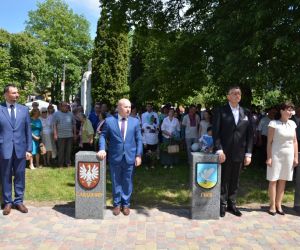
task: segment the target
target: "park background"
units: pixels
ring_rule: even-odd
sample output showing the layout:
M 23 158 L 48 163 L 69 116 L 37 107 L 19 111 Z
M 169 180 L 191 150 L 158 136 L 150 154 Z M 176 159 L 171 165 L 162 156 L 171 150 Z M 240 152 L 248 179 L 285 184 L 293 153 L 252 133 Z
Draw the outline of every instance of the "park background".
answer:
M 150 101 L 157 107 L 170 102 L 176 105 L 202 104 L 203 107 L 211 108 L 224 102 L 225 90 L 230 85 L 240 85 L 243 93 L 242 101 L 244 106 L 254 105 L 263 110 L 283 100 L 291 100 L 299 106 L 300 78 L 300 10 L 298 1 L 247 0 L 243 1 L 149 0 L 105 0 L 98 3 L 99 19 L 95 30 L 91 31 L 89 22 L 85 16 L 75 13 L 66 2 L 59 0 L 38 1 L 34 10 L 29 11 L 26 19 L 24 31 L 16 33 L 0 28 L 0 89 L 10 82 L 16 83 L 21 93 L 21 103 L 25 103 L 32 96 L 39 96 L 54 103 L 64 99 L 71 100 L 78 95 L 83 73 L 87 70 L 88 59 L 93 59 L 92 83 L 92 96 L 94 101 L 103 101 L 114 107 L 117 100 L 122 97 L 127 97 L 139 107 Z M 134 203 L 141 205 L 187 205 L 189 194 L 188 166 L 183 159 L 178 168 L 168 171 L 160 170 L 149 172 L 142 168 L 136 171 Z M 34 201 L 72 201 L 74 197 L 74 169 L 63 169 L 46 168 L 27 173 L 27 184 L 26 199 Z M 265 174 L 265 169 L 254 162 L 251 167 L 243 172 L 241 187 L 240 203 L 267 201 Z M 285 200 L 292 201 L 292 185 Z M 64 98 L 61 90 L 62 81 L 66 89 Z

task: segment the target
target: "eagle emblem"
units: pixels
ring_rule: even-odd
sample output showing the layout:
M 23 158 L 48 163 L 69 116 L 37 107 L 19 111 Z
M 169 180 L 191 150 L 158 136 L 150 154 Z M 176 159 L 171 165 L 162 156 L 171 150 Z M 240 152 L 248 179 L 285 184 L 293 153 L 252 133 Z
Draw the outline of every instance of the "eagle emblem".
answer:
M 197 180 L 196 180 L 199 186 L 206 189 L 210 189 L 214 187 L 217 183 L 218 179 L 218 163 L 197 163 L 196 168 L 196 176 Z
M 79 162 L 78 171 L 78 180 L 81 186 L 84 188 L 89 190 L 95 188 L 99 182 L 100 178 L 100 163 L 98 162 Z

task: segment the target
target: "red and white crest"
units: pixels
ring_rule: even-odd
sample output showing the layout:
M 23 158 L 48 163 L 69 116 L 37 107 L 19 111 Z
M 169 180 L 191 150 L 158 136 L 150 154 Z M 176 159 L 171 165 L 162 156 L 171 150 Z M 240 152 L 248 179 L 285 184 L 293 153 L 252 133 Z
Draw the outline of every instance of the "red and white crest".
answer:
M 96 187 L 99 182 L 100 178 L 100 163 L 98 162 L 79 162 L 78 171 L 78 180 L 81 186 L 86 189 L 90 190 Z

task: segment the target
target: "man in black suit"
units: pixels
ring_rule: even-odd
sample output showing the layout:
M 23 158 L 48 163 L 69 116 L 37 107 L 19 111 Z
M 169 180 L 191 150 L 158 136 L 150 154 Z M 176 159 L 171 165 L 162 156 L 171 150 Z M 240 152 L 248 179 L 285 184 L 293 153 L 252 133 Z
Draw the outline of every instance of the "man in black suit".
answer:
M 213 120 L 213 133 L 214 147 L 219 157 L 219 162 L 222 164 L 221 169 L 221 199 L 220 216 L 224 218 L 226 210 L 231 212 L 237 216 L 241 216 L 243 214 L 236 208 L 236 199 L 239 182 L 239 177 L 241 169 L 243 165 L 248 166 L 251 162 L 253 142 L 253 131 L 251 121 L 251 117 L 249 113 L 239 105 L 241 98 L 241 89 L 236 86 L 234 87 L 230 87 L 227 94 L 228 104 L 220 108 L 215 112 Z

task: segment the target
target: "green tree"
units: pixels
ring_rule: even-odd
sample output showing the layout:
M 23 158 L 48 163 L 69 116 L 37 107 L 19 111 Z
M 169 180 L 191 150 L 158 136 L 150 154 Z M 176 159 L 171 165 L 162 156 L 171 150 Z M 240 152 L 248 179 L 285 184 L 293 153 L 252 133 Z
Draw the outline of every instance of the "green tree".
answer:
M 11 62 L 11 66 L 17 69 L 14 75 L 15 80 L 19 83 L 20 90 L 23 92 L 24 96 L 27 96 L 34 93 L 46 94 L 48 85 L 47 78 L 48 74 L 46 62 L 46 53 L 45 48 L 40 41 L 35 38 L 27 33 L 20 33 L 11 35 L 11 39 L 10 54 L 12 59 Z
M 80 85 L 81 76 L 83 72 L 83 69 L 87 63 L 91 55 L 91 50 L 92 46 L 89 31 L 89 23 L 83 16 L 75 14 L 63 0 L 47 0 L 42 3 L 37 3 L 37 10 L 31 11 L 29 13 L 29 18 L 26 24 L 26 30 L 39 40 L 46 48 L 47 61 L 49 73 L 49 79 L 51 83 L 52 97 L 53 100 L 61 97 L 60 86 L 63 76 L 63 66 L 65 63 L 66 87 L 66 101 L 71 94 L 76 94 Z
M 253 91 L 263 99 L 267 91 L 278 88 L 292 98 L 299 92 L 298 88 L 299 84 L 299 63 L 300 55 L 299 16 L 300 10 L 299 1 L 288 1 L 284 0 L 280 1 L 236 1 L 199 1 L 193 0 L 188 11 L 185 25 L 189 29 L 202 35 L 207 56 L 210 60 L 209 61 L 207 73 L 211 76 L 213 84 L 219 87 L 220 95 L 230 85 L 240 85 L 244 93 L 244 101 L 249 105 L 252 100 L 252 95 Z
M 95 101 L 102 101 L 114 106 L 117 102 L 118 99 L 129 96 L 128 78 L 129 56 L 129 51 L 128 28 L 126 25 L 125 14 L 121 10 L 125 9 L 123 5 L 119 6 L 115 5 L 113 9 L 111 4 L 115 1 L 102 1 L 101 9 L 101 15 L 98 22 L 97 33 L 95 40 L 95 46 L 93 54 L 92 88 L 92 96 Z
M 0 29 L 0 89 L 3 90 L 5 85 L 9 82 L 11 82 L 15 79 L 13 79 L 13 74 L 15 70 L 16 69 L 11 68 L 10 63 L 11 63 L 10 46 L 10 34 L 6 31 L 2 29 Z M 1 100 L 3 99 L 1 94 Z

